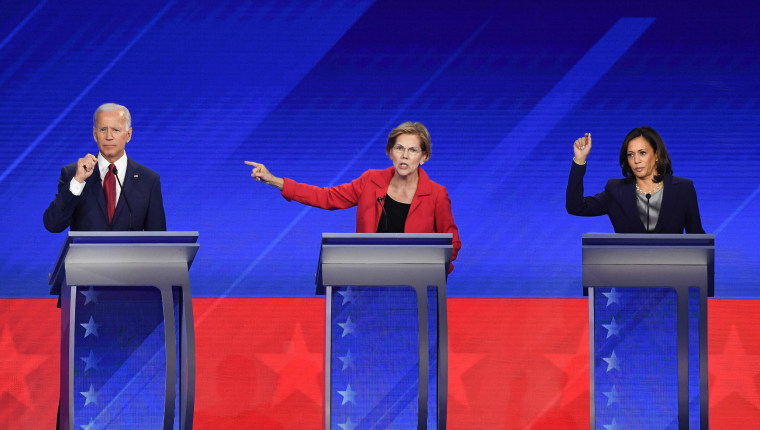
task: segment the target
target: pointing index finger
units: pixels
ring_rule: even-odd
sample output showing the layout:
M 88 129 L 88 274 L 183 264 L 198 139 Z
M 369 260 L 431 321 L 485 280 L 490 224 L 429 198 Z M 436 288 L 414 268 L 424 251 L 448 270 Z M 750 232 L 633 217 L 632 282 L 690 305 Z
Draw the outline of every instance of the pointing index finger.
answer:
M 249 161 L 244 161 L 244 163 L 251 166 L 257 167 L 261 164 L 255 162 Z

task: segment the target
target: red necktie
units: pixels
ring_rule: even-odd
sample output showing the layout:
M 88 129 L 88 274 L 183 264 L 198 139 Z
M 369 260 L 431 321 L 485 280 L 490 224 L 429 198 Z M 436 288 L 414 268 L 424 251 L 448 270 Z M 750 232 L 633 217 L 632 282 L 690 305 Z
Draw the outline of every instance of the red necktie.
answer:
M 112 223 L 115 210 L 115 197 L 116 191 L 115 182 L 115 176 L 112 172 L 113 167 L 114 169 L 114 164 L 110 164 L 106 175 L 103 184 L 104 194 L 106 202 L 107 208 L 108 213 L 109 223 Z

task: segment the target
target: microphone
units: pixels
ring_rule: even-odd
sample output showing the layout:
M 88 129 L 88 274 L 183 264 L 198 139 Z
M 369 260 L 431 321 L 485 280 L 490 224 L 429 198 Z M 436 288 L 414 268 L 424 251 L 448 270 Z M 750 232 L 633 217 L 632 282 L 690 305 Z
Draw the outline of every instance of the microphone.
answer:
M 133 216 L 132 213 L 131 206 L 128 201 L 126 194 L 124 193 L 122 184 L 118 176 L 118 171 L 115 165 L 113 166 L 112 172 L 116 179 L 121 191 L 121 195 L 123 196 L 128 208 L 130 220 L 129 229 L 129 231 L 133 231 L 133 224 L 132 220 Z
M 650 230 L 650 216 L 649 211 L 650 213 L 650 201 L 651 195 L 652 194 L 648 193 L 644 196 L 647 198 L 647 232 L 651 231 Z
M 385 232 L 388 233 L 388 215 L 384 207 L 383 201 L 385 197 L 379 197 L 378 196 L 377 201 L 380 205 L 384 216 L 384 222 Z

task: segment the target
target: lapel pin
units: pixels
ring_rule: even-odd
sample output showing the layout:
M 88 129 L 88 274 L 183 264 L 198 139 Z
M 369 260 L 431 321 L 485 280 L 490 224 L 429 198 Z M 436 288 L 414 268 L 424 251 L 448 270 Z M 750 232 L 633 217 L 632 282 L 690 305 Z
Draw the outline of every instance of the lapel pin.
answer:
M 138 175 L 136 174 L 135 173 L 134 178 L 138 178 Z

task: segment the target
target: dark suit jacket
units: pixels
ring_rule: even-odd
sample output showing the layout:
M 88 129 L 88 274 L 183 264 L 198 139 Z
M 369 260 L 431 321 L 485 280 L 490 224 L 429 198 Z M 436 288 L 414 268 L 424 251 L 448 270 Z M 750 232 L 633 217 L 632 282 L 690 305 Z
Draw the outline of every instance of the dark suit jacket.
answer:
M 87 180 L 81 196 L 74 196 L 69 189 L 69 185 L 76 172 L 76 163 L 65 166 L 61 169 L 57 195 L 45 212 L 43 218 L 45 228 L 51 232 L 60 232 L 70 227 L 71 231 L 130 231 L 130 212 L 124 197 L 126 196 L 132 211 L 132 231 L 166 231 L 166 224 L 159 175 L 154 171 L 128 158 L 126 172 L 121 193 L 116 206 L 112 223 L 108 222 L 107 210 L 99 171 L 97 168 Z
M 298 183 L 285 177 L 282 196 L 289 201 L 294 200 L 304 204 L 329 210 L 350 208 L 357 205 L 356 222 L 356 233 L 375 233 L 383 210 L 377 200 L 386 195 L 390 181 L 394 173 L 394 166 L 383 170 L 368 170 L 352 182 L 328 188 L 322 188 L 306 184 Z M 454 221 L 451 209 L 451 203 L 446 188 L 430 180 L 425 171 L 420 166 L 418 185 L 407 216 L 404 233 L 453 233 L 453 249 L 451 260 L 455 260 L 461 245 L 457 227 Z
M 602 192 L 593 196 L 583 196 L 583 179 L 587 165 L 579 165 L 573 162 L 566 191 L 566 209 L 571 215 L 586 216 L 608 215 L 616 233 L 646 233 L 646 229 L 640 219 L 637 207 L 635 181 L 628 183 L 623 179 L 610 179 Z M 702 227 L 695 188 L 691 180 L 668 175 L 663 178 L 663 190 L 662 205 L 654 233 L 691 233 L 705 233 Z

